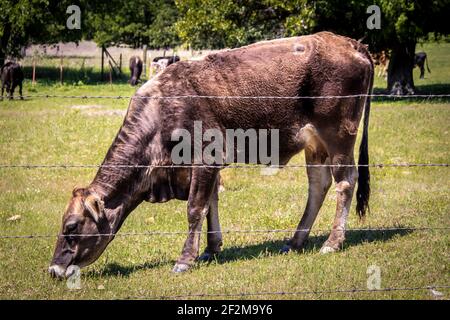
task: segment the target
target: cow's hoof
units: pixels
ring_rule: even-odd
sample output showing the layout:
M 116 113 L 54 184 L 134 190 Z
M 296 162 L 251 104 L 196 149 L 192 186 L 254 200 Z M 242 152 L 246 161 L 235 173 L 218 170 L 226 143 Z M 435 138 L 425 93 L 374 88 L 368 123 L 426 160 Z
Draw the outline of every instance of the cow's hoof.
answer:
M 332 247 L 328 246 L 325 246 L 325 245 L 320 249 L 320 253 L 322 254 L 326 254 L 333 253 L 337 251 L 338 251 L 338 250 Z
M 187 264 L 181 263 L 176 263 L 172 271 L 174 273 L 182 273 L 188 271 L 190 268 L 191 267 Z
M 200 262 L 209 262 L 213 260 L 217 255 L 217 253 L 212 253 L 205 251 L 199 256 L 197 260 Z
M 291 245 L 287 244 L 285 244 L 280 251 L 281 254 L 285 254 L 289 253 L 292 249 Z

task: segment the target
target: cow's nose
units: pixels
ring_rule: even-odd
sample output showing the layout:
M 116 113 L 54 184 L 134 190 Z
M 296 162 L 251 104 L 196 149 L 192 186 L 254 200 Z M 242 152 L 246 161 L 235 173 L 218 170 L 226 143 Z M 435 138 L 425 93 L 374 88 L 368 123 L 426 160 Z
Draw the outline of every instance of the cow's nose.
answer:
M 52 277 L 57 278 L 63 278 L 65 273 L 65 269 L 58 265 L 53 265 L 49 267 L 48 271 Z

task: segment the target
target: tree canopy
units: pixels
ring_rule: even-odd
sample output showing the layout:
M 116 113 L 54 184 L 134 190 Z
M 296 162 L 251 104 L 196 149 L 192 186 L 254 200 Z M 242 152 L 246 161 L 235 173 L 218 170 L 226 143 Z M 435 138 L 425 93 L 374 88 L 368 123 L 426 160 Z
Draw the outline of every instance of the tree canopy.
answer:
M 450 33 L 450 25 L 446 20 L 450 13 L 450 0 L 296 0 L 284 1 L 280 0 L 244 1 L 220 0 L 176 0 L 180 16 L 176 24 L 177 31 L 182 41 L 196 48 L 212 48 L 235 47 L 259 40 L 288 36 L 303 35 L 325 30 L 331 31 L 357 39 L 361 39 L 368 44 L 372 52 L 378 52 L 382 50 L 391 51 L 391 61 L 388 72 L 388 88 L 392 93 L 403 94 L 414 93 L 412 70 L 414 66 L 414 55 L 416 42 L 431 38 L 436 38 Z M 380 8 L 381 28 L 369 29 L 366 23 L 371 14 L 366 11 L 370 5 L 376 5 Z
M 101 0 L 93 2 L 86 2 L 84 8 L 87 30 L 84 35 L 86 39 L 92 39 L 100 46 L 107 46 L 124 44 L 136 47 L 140 47 L 145 44 L 152 48 L 162 48 L 173 47 L 179 44 L 178 36 L 176 34 L 174 25 L 178 16 L 178 12 L 173 1 L 169 0 L 156 0 L 152 1 L 144 0 L 134 0 L 130 1 L 116 0 Z
M 22 47 L 34 43 L 45 43 L 49 44 L 56 43 L 60 41 L 75 41 L 81 39 L 81 31 L 76 29 L 69 32 L 66 26 L 66 20 L 68 15 L 66 13 L 67 7 L 75 1 L 61 0 L 2 0 L 0 3 L 0 64 L 2 64 L 5 56 L 18 56 Z
M 92 39 L 100 46 L 108 46 L 124 44 L 139 47 L 145 44 L 151 48 L 163 48 L 174 47 L 182 44 L 195 49 L 236 47 L 261 40 L 290 36 L 302 35 L 324 30 L 331 31 L 357 39 L 361 39 L 370 46 L 371 51 L 390 50 L 392 54 L 388 80 L 388 89 L 399 88 L 398 92 L 409 93 L 415 91 L 412 79 L 413 57 L 416 43 L 425 39 L 436 38 L 450 33 L 450 25 L 446 20 L 450 13 L 450 0 L 258 0 L 99 0 L 95 1 L 81 0 L 1 0 L 0 5 L 0 61 L 6 55 L 17 56 L 22 46 L 34 43 L 55 43 L 61 41 L 77 41 L 83 39 Z M 80 5 L 81 11 L 81 30 L 72 30 L 66 29 L 67 7 L 72 4 Z M 366 9 L 371 5 L 377 5 L 381 10 L 381 28 L 369 30 L 366 23 L 370 15 Z

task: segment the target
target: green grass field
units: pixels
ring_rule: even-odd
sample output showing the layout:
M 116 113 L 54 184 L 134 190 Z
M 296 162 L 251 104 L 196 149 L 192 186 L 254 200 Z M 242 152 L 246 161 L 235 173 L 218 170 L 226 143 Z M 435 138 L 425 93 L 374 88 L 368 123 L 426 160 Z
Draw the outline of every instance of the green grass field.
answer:
M 98 261 L 82 271 L 81 290 L 68 290 L 65 282 L 51 279 L 46 271 L 54 249 L 55 238 L 15 239 L 0 239 L 0 299 L 108 299 L 193 294 L 226 294 L 260 292 L 322 291 L 340 289 L 365 289 L 367 285 L 367 268 L 373 264 L 381 268 L 381 288 L 398 287 L 418 287 L 450 284 L 449 252 L 449 230 L 348 232 L 343 251 L 323 256 L 318 252 L 330 229 L 335 210 L 335 193 L 331 187 L 305 250 L 282 255 L 278 253 L 289 234 L 225 234 L 223 252 L 213 263 L 199 265 L 185 274 L 175 275 L 170 271 L 184 243 L 184 235 L 117 237 Z M 128 104 L 128 100 L 89 99 L 32 99 L 0 102 L 0 164 L 100 164 L 118 129 Z M 369 142 L 371 163 L 449 163 L 450 102 L 436 100 L 418 101 L 374 102 L 370 120 Z M 353 206 L 348 228 L 385 227 L 450 227 L 449 168 L 439 168 L 372 168 L 371 212 L 363 223 L 358 220 Z M 273 176 L 261 176 L 259 170 L 224 169 L 222 173 L 227 191 L 220 194 L 219 210 L 223 229 L 294 229 L 306 205 L 307 183 L 305 169 L 286 169 Z M 57 234 L 63 211 L 74 187 L 87 185 L 95 176 L 95 169 L 0 169 L 0 235 Z M 186 202 L 172 201 L 165 204 L 142 204 L 126 221 L 120 232 L 169 231 L 183 231 L 187 229 Z M 431 72 L 424 81 L 418 79 L 418 69 L 414 72 L 419 90 L 435 92 L 450 88 L 450 44 L 426 44 L 424 50 L 429 54 Z M 124 83 L 112 85 L 60 85 L 50 81 L 39 83 L 33 88 L 26 80 L 24 94 L 117 95 L 132 95 L 135 89 Z M 253 296 L 245 298 L 320 299 L 435 299 L 430 290 L 300 295 L 284 296 L 275 295 Z M 384 79 L 376 78 L 376 89 L 384 89 Z M 303 154 L 298 154 L 291 163 L 304 163 Z M 449 299 L 450 289 L 440 289 L 444 299 Z M 14 215 L 21 215 L 17 221 L 7 221 Z

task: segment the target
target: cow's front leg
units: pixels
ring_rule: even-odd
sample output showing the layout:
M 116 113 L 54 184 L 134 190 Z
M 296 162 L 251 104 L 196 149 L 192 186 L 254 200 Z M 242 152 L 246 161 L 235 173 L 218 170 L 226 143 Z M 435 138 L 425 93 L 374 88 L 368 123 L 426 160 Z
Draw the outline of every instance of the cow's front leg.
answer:
M 21 100 L 25 99 L 23 98 L 23 94 L 22 90 L 23 88 L 23 84 L 21 83 L 20 82 L 19 87 L 20 98 Z
M 345 234 L 346 224 L 349 212 L 355 185 L 358 176 L 356 167 L 334 167 L 332 170 L 336 185 L 337 204 L 336 209 L 336 213 L 331 233 L 330 233 L 329 237 L 320 250 L 321 253 L 328 253 L 337 251 L 341 248 L 345 238 Z M 333 164 L 339 164 L 354 165 L 354 161 L 352 156 L 338 156 L 333 159 L 339 159 L 339 161 L 333 161 Z
M 182 252 L 173 269 L 174 272 L 182 272 L 188 270 L 197 258 L 199 253 L 200 235 L 203 221 L 209 211 L 212 196 L 214 192 L 218 170 L 210 168 L 193 168 L 187 212 L 189 227 L 189 233 L 185 242 Z
M 222 243 L 222 236 L 218 212 L 218 195 L 219 183 L 216 179 L 216 184 L 214 190 L 211 200 L 208 214 L 207 215 L 207 224 L 208 228 L 207 241 L 207 246 L 205 250 L 199 258 L 199 260 L 204 262 L 212 260 L 221 250 Z

